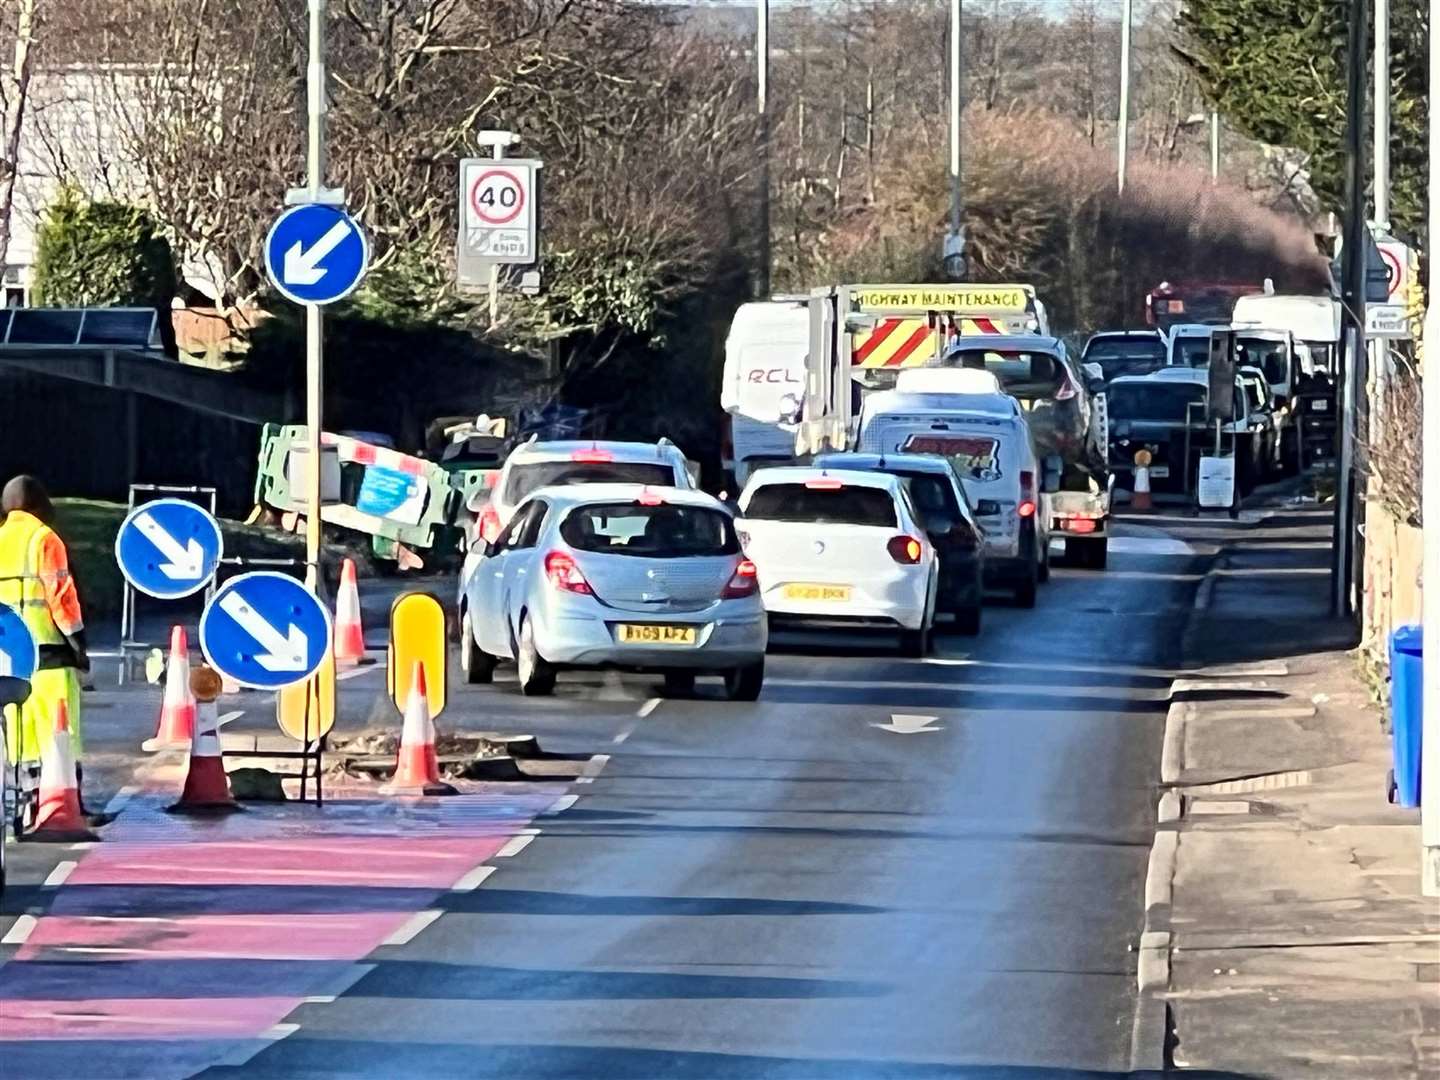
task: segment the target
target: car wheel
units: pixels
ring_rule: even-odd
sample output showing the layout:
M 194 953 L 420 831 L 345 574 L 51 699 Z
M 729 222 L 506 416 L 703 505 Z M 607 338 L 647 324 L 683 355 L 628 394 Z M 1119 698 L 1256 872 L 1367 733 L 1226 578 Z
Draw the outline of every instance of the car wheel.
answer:
M 1036 603 L 1039 575 L 1038 566 L 1031 564 L 1029 570 L 1024 578 L 1015 585 L 1014 594 L 1016 605 L 1022 608 L 1033 608 Z
M 981 625 L 981 606 L 978 600 L 972 606 L 958 608 L 955 613 L 955 628 L 958 633 L 965 636 L 975 636 L 980 633 Z
M 728 670 L 724 676 L 724 685 L 726 698 L 731 701 L 753 702 L 758 699 L 762 687 L 764 675 L 764 663 L 763 659 L 743 667 Z
M 922 658 L 928 655 L 931 647 L 932 625 L 928 622 L 916 630 L 903 630 L 900 635 L 899 642 L 899 650 L 901 655 L 910 658 Z
M 474 633 L 471 615 L 467 609 L 461 613 L 459 653 L 460 667 L 465 683 L 470 685 L 487 684 L 492 682 L 497 659 L 479 648 Z
M 520 689 L 525 696 L 546 696 L 553 692 L 555 681 L 555 669 L 540 656 L 534 637 L 533 624 L 528 615 L 522 617 L 517 653 L 517 670 Z
M 691 670 L 672 670 L 664 672 L 664 691 L 667 696 L 680 697 L 692 695 L 695 689 L 696 673 Z

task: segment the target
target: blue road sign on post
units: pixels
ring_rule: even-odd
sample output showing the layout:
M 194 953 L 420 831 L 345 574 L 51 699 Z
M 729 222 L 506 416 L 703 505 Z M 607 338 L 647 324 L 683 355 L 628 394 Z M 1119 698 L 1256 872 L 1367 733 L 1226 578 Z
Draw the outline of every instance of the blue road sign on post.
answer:
M 182 499 L 167 498 L 145 503 L 132 510 L 120 527 L 115 542 L 116 558 L 123 575 L 136 590 L 158 599 L 176 599 L 193 594 L 206 586 L 215 572 L 223 553 L 223 539 L 218 523 L 204 508 Z
M 331 640 L 332 627 L 330 614 L 326 607 L 296 579 L 277 572 L 251 572 L 228 580 L 205 608 L 199 630 L 201 648 L 212 667 L 241 685 L 264 689 L 277 689 L 307 678 L 319 668 Z
M 312 203 L 289 208 L 277 219 L 266 238 L 264 254 L 268 274 L 277 289 L 288 298 L 300 304 L 325 305 L 341 299 L 357 287 L 367 269 L 369 254 L 368 243 L 358 223 L 342 207 Z
M 38 651 L 36 641 L 18 612 L 6 605 L 0 604 L 0 676 L 11 676 L 27 680 L 31 679 L 38 663 Z

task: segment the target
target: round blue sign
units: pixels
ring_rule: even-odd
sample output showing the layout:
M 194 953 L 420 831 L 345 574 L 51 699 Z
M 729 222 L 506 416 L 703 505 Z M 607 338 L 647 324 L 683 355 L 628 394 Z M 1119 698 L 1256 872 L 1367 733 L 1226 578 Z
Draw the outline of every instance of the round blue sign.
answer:
M 332 626 L 330 612 L 300 581 L 280 573 L 265 571 L 242 574 L 226 582 L 206 606 L 199 627 L 200 646 L 210 665 L 239 684 L 262 689 L 277 689 L 304 680 L 318 669 L 331 642 Z
M 0 676 L 10 676 L 27 680 L 31 679 L 38 664 L 38 651 L 35 639 L 17 611 L 6 605 L 0 603 Z
M 161 599 L 176 599 L 193 594 L 206 586 L 215 572 L 223 554 L 223 537 L 216 519 L 202 507 L 182 499 L 168 498 L 142 504 L 130 512 L 116 534 L 115 553 L 121 572 L 134 588 L 147 595 Z
M 267 273 L 277 289 L 286 297 L 300 304 L 323 305 L 335 302 L 352 292 L 360 283 L 368 266 L 369 252 L 368 242 L 357 221 L 341 208 L 323 204 L 304 204 L 287 209 L 275 222 L 266 238 L 264 252 Z

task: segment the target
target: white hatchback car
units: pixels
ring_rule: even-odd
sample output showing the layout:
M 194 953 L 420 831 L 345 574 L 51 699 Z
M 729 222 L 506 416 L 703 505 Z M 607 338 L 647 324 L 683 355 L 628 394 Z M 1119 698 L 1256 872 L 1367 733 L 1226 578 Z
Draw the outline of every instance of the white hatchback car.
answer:
M 664 673 L 667 692 L 689 692 L 697 675 L 719 674 L 730 700 L 756 700 L 763 680 L 767 627 L 753 563 L 743 556 L 730 511 L 704 492 L 638 485 L 587 484 L 536 490 L 520 507 L 495 542 L 485 547 L 466 590 L 461 619 L 461 667 L 468 682 L 489 682 L 498 659 L 515 659 L 521 691 L 527 695 L 549 694 L 562 667 L 607 667 Z
M 737 523 L 746 554 L 756 565 L 762 597 L 772 625 L 802 624 L 814 626 L 899 629 L 904 654 L 923 657 L 929 650 L 939 582 L 939 561 L 901 477 L 885 473 L 803 466 L 767 468 L 753 472 L 739 500 L 741 518 Z

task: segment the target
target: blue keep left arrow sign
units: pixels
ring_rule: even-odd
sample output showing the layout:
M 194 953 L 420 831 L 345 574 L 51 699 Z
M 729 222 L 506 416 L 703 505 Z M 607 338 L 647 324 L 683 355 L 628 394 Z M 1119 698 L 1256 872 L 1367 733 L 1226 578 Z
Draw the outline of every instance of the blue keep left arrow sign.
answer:
M 117 533 L 115 548 L 117 562 L 123 574 L 134 588 L 147 595 L 162 599 L 176 599 L 196 593 L 210 581 L 223 554 L 223 538 L 217 520 L 203 508 L 184 499 L 166 498 L 142 504 L 130 512 Z

